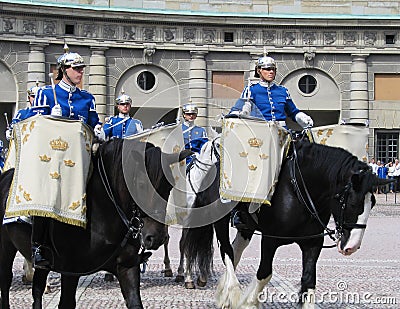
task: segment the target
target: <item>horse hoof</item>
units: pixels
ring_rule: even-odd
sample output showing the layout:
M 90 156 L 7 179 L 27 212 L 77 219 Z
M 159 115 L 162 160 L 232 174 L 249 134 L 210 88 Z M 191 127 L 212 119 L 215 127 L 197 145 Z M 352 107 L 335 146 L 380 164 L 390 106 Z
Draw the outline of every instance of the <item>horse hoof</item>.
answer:
M 171 269 L 167 269 L 169 270 L 164 270 L 164 277 L 172 277 L 173 275 L 173 273 Z
M 199 278 L 197 278 L 197 282 L 196 282 L 198 287 L 205 287 L 207 283 L 207 281 L 203 281 Z
M 185 282 L 185 284 L 184 284 L 186 289 L 195 289 L 195 286 L 193 282 Z
M 24 276 L 26 275 L 22 276 L 22 284 L 25 285 L 31 285 L 32 283 L 32 281 L 28 280 L 26 276 Z
M 184 276 L 180 275 L 177 275 L 175 279 L 175 282 L 180 283 L 184 282 Z
M 104 281 L 106 282 L 110 282 L 114 281 L 114 275 L 110 273 L 106 273 L 104 276 Z

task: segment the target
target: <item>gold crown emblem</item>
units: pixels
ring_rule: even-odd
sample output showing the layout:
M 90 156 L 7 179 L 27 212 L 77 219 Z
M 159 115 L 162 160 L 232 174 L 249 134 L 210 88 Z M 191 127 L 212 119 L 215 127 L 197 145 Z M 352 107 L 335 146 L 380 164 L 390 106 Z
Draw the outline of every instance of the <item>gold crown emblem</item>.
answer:
M 179 145 L 175 145 L 173 148 L 173 153 L 179 153 L 181 149 Z
M 257 168 L 257 166 L 252 164 L 253 165 L 248 166 L 248 167 L 251 171 L 255 171 Z
M 39 155 L 40 160 L 45 162 L 49 162 L 51 159 L 51 157 L 49 157 L 45 154 L 43 155 Z
M 55 139 L 50 141 L 50 145 L 53 150 L 57 150 L 66 151 L 69 147 L 68 142 L 65 141 L 61 139 L 61 137 L 57 138 L 59 139 Z
M 65 166 L 72 167 L 76 166 L 75 165 L 75 161 L 74 163 L 73 161 L 69 159 L 70 160 L 64 160 L 64 162 Z
M 78 201 L 74 202 L 72 202 L 72 203 L 69 207 L 69 209 L 73 210 L 77 209 L 80 205 L 80 202 Z
M 243 150 L 240 154 L 239 152 L 239 156 L 242 157 L 247 157 L 248 153 L 244 151 Z
M 53 172 L 55 173 L 50 173 L 51 178 L 54 179 L 58 179 L 62 176 L 57 172 Z
M 269 156 L 263 153 L 264 154 L 261 154 L 259 155 L 260 159 L 267 159 Z
M 257 138 L 253 137 L 255 138 L 251 138 L 248 140 L 248 144 L 252 147 L 261 147 L 263 145 L 263 141 L 261 139 Z

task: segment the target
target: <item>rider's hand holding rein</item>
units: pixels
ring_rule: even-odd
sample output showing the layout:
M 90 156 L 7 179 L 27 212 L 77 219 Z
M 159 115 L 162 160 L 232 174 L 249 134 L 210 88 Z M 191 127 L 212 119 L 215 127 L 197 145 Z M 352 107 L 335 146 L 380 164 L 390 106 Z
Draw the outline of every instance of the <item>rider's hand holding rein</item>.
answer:
M 313 121 L 311 117 L 303 112 L 300 112 L 296 114 L 295 118 L 297 123 L 303 128 L 308 128 L 313 127 Z

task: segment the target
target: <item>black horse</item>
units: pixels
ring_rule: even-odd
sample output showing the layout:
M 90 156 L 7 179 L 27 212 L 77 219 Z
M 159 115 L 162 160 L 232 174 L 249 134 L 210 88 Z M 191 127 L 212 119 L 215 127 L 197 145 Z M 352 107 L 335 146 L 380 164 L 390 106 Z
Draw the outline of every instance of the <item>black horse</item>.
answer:
M 297 242 L 302 252 L 303 269 L 301 281 L 300 300 L 304 306 L 313 305 L 313 295 L 316 283 L 316 264 L 323 245 L 324 235 L 329 234 L 333 237 L 334 231 L 326 227 L 332 214 L 336 224 L 336 235 L 338 239 L 338 249 L 344 256 L 355 252 L 360 246 L 369 212 L 375 203 L 373 193 L 376 186 L 387 184 L 388 180 L 378 179 L 372 172 L 367 164 L 358 160 L 355 156 L 340 148 L 330 147 L 303 141 L 293 142 L 292 155 L 284 160 L 276 189 L 271 201 L 272 206 L 262 205 L 254 215 L 243 212 L 249 205 L 241 202 L 235 207 L 242 210 L 244 222 L 248 228 L 239 231 L 232 247 L 229 240 L 229 214 L 213 224 L 220 247 L 221 255 L 227 268 L 226 272 L 221 278 L 217 290 L 217 306 L 225 308 L 254 308 L 258 306 L 260 297 L 264 287 L 272 278 L 272 261 L 278 247 Z M 234 269 L 239 261 L 242 252 L 256 230 L 261 234 L 261 259 L 256 276 L 243 294 L 240 290 L 239 283 L 234 273 Z M 203 265 L 200 261 L 209 259 L 212 249 L 213 227 L 209 225 L 199 228 L 191 229 L 187 237 L 187 245 L 190 265 L 198 264 Z M 213 203 L 219 203 L 219 174 L 211 186 L 197 197 L 194 207 L 199 207 Z
M 125 301 L 128 308 L 143 308 L 139 289 L 140 272 L 139 265 L 148 254 L 144 253 L 145 249 L 155 250 L 164 243 L 167 234 L 164 222 L 168 197 L 173 186 L 173 177 L 169 165 L 182 160 L 192 152 L 185 150 L 177 154 L 163 154 L 159 148 L 149 144 L 128 140 L 115 139 L 102 144 L 93 158 L 93 173 L 87 185 L 87 225 L 86 229 L 76 227 L 50 219 L 51 242 L 54 255 L 53 259 L 54 265 L 53 270 L 61 273 L 61 296 L 59 308 L 76 308 L 75 294 L 79 277 L 102 270 L 110 271 L 118 278 Z M 23 223 L 13 223 L 1 226 L 0 239 L 0 270 L 1 308 L 9 308 L 9 291 L 12 279 L 12 263 L 18 250 L 27 258 L 31 256 L 31 226 Z M 32 292 L 34 300 L 33 308 L 42 308 L 42 298 L 48 274 L 47 270 L 35 269 Z M 0 176 L 0 218 L 4 217 L 5 205 L 13 175 L 13 169 Z

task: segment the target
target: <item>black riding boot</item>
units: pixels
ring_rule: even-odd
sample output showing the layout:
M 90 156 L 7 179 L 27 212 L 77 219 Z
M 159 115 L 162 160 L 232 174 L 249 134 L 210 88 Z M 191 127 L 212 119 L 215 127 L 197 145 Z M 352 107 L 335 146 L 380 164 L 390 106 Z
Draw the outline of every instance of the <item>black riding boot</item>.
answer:
M 48 232 L 48 219 L 43 217 L 36 216 L 33 218 L 32 231 L 32 258 L 33 266 L 36 268 L 46 269 L 50 269 L 50 264 L 49 259 L 44 256 L 44 248 L 46 244 Z

